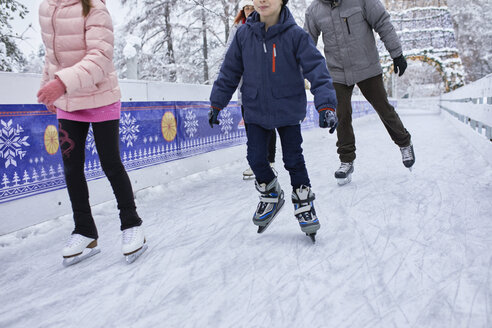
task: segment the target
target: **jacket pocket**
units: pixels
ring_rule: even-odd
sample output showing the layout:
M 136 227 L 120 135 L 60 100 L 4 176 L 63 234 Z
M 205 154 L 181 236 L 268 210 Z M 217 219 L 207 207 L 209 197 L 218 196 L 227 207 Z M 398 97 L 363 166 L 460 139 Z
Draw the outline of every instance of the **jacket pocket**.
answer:
M 251 87 L 243 85 L 241 89 L 242 97 L 245 98 L 252 99 L 256 99 L 257 97 L 258 91 L 256 87 Z
M 346 32 L 350 35 L 358 38 L 362 37 L 361 33 L 368 29 L 368 24 L 365 20 L 363 15 L 362 8 L 358 7 L 353 7 L 347 9 L 339 14 L 344 23 Z

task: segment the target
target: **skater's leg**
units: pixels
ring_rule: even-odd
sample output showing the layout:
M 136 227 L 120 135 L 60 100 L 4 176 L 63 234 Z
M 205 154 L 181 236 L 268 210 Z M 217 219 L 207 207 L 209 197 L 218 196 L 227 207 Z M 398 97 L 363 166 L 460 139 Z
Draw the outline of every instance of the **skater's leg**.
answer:
M 273 129 L 270 134 L 268 142 L 268 159 L 269 163 L 273 163 L 275 162 L 276 144 L 276 133 L 275 129 Z
M 303 185 L 306 186 L 310 186 L 310 182 L 305 164 L 301 146 L 303 140 L 302 138 L 300 125 L 296 125 L 292 126 L 286 126 L 277 129 L 280 137 L 282 148 L 284 167 L 289 172 L 293 189 L 299 188 Z
M 142 225 L 142 221 L 138 216 L 133 196 L 133 192 L 130 180 L 124 167 L 121 160 L 119 148 L 119 120 L 113 120 L 111 121 L 93 123 L 94 138 L 101 163 L 104 172 L 110 182 L 117 201 L 118 207 L 120 211 L 121 229 L 122 230 Z
M 381 74 L 376 76 L 362 81 L 357 84 L 365 98 L 369 101 L 378 114 L 393 141 L 399 146 L 402 147 L 409 146 L 411 141 L 410 133 L 406 130 L 401 120 L 395 110 L 393 106 L 389 103 Z
M 338 105 L 337 106 L 336 112 L 338 120 L 337 135 L 337 150 L 341 162 L 353 162 L 356 157 L 355 151 L 356 151 L 354 131 L 352 125 L 352 110 L 351 99 L 354 86 L 349 86 L 338 83 L 333 83 L 336 93 Z
M 249 123 L 247 133 L 248 140 L 247 143 L 247 159 L 256 177 L 257 183 L 270 183 L 275 177 L 275 175 L 269 164 L 267 157 L 267 141 L 272 130 L 265 129 L 258 125 Z
M 89 123 L 60 119 L 59 122 L 59 142 L 63 160 L 65 179 L 72 207 L 75 226 L 73 234 L 78 234 L 90 238 L 97 239 L 98 235 L 95 223 L 92 216 L 89 201 L 89 194 L 87 184 L 84 173 L 85 151 L 85 143 L 89 127 Z

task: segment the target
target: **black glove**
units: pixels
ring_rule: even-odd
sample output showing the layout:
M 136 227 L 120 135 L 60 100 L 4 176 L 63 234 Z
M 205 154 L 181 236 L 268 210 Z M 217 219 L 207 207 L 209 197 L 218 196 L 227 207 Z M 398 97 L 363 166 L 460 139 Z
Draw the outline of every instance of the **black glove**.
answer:
M 211 107 L 209 110 L 208 115 L 209 123 L 212 129 L 214 124 L 219 125 L 220 122 L 219 122 L 217 118 L 219 113 L 219 109 L 214 107 Z
M 404 73 L 407 67 L 407 62 L 403 54 L 398 57 L 393 59 L 394 65 L 394 70 L 395 74 L 398 74 L 399 72 L 399 76 L 402 76 Z
M 333 133 L 335 130 L 338 124 L 338 120 L 336 116 L 335 112 L 329 109 L 324 109 L 319 112 L 319 125 L 321 128 L 325 128 L 330 127 L 329 133 Z

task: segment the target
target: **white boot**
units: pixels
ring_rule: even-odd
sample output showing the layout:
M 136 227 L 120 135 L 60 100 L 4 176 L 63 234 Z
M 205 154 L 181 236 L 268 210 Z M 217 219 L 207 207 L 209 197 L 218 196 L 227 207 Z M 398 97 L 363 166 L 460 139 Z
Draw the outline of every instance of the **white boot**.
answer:
M 142 226 L 137 226 L 123 230 L 122 239 L 122 251 L 125 256 L 128 263 L 131 263 L 137 259 L 147 248 L 146 241 L 143 230 Z
M 254 179 L 255 175 L 254 177 L 254 173 L 251 168 L 252 167 L 248 167 L 244 172 L 243 170 L 243 180 L 249 180 Z
M 99 253 L 100 251 L 97 247 L 97 240 L 95 239 L 86 237 L 79 234 L 71 234 L 71 235 L 65 246 L 62 251 L 62 254 L 64 259 L 62 264 L 66 267 L 73 265 L 82 261 Z M 89 251 L 84 253 L 87 248 Z
M 71 234 L 69 239 L 66 243 L 62 251 L 63 258 L 68 258 L 76 256 L 81 254 L 87 248 L 95 248 L 97 245 L 97 239 L 89 238 L 79 234 Z

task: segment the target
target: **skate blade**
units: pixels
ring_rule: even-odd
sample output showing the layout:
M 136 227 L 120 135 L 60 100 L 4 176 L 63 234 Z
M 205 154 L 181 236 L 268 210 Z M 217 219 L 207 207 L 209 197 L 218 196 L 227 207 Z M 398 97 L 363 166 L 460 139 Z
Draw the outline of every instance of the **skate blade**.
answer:
M 247 181 L 255 179 L 255 176 L 254 175 L 250 176 L 244 176 L 243 174 L 243 180 Z
M 316 237 L 316 233 L 309 233 L 311 234 L 306 233 L 307 236 L 310 237 L 310 238 L 313 243 L 313 244 L 316 242 L 315 235 Z
M 276 217 L 280 211 L 283 207 L 284 202 L 285 204 L 285 199 L 282 199 L 282 202 L 279 203 L 279 207 L 278 207 L 277 211 L 272 218 L 267 224 L 262 226 L 258 226 L 258 230 L 257 233 L 263 233 L 269 226 Z
M 132 263 L 146 251 L 148 247 L 147 244 L 144 244 L 140 249 L 133 253 L 125 256 L 125 257 L 127 264 L 131 264 Z
M 78 263 L 99 253 L 100 253 L 100 249 L 96 248 L 91 248 L 89 252 L 85 254 L 79 255 L 72 257 L 68 258 L 64 258 L 63 263 L 62 263 L 64 267 L 67 267 Z
M 345 185 L 351 182 L 352 178 L 350 174 L 348 177 L 344 178 L 338 178 L 336 179 L 339 186 Z
M 413 165 L 412 167 L 408 167 L 409 171 L 412 172 L 413 170 Z

